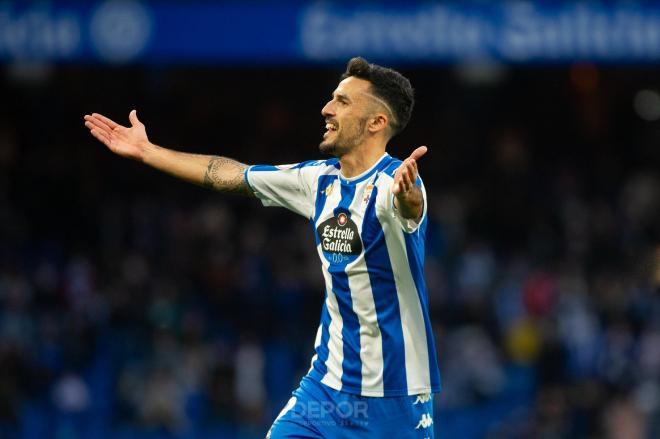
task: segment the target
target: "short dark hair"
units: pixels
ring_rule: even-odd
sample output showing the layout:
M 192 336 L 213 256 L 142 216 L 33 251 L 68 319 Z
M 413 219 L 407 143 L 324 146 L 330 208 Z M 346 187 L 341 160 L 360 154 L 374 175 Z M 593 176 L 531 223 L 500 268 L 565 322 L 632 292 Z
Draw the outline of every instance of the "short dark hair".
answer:
M 379 98 L 386 102 L 393 113 L 393 120 L 391 121 L 392 135 L 396 135 L 406 127 L 411 117 L 412 111 L 414 104 L 414 91 L 409 80 L 400 73 L 392 69 L 370 63 L 361 57 L 354 57 L 348 62 L 346 70 L 341 77 L 342 80 L 352 76 L 369 81 L 371 85 L 372 92 Z

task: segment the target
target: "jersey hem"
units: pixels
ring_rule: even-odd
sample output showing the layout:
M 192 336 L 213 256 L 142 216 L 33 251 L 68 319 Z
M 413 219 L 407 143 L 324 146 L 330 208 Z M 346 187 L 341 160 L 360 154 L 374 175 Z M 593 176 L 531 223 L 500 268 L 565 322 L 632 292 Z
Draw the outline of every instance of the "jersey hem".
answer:
M 384 391 L 379 391 L 359 390 L 355 388 L 344 386 L 337 388 L 328 384 L 323 382 L 310 374 L 308 374 L 303 378 L 308 378 L 319 384 L 340 392 L 361 396 L 370 397 L 377 397 L 381 398 L 390 397 L 395 397 L 412 396 L 431 393 L 436 394 L 441 392 L 441 386 L 409 389 L 402 389 L 388 390 L 387 395 L 386 396 Z

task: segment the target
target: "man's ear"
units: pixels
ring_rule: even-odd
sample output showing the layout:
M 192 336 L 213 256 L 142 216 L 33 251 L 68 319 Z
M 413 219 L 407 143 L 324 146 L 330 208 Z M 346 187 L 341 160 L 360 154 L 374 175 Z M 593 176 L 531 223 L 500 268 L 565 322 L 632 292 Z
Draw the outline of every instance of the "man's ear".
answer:
M 369 119 L 368 130 L 374 134 L 381 131 L 385 130 L 389 125 L 389 119 L 385 114 L 381 113 L 376 113 Z

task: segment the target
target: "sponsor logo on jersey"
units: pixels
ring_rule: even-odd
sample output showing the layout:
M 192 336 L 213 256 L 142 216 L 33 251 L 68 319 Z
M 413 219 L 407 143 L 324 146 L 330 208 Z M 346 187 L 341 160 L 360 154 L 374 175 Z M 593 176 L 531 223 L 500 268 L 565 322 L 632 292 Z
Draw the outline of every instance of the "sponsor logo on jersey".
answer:
M 317 226 L 317 232 L 320 244 L 323 251 L 330 262 L 337 263 L 353 259 L 362 252 L 363 245 L 358 230 L 357 226 L 348 213 L 343 211 L 340 211 Z

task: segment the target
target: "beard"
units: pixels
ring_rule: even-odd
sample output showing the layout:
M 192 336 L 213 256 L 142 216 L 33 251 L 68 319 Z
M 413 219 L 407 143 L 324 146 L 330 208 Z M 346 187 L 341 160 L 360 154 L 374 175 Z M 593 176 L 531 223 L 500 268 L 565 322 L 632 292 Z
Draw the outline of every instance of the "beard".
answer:
M 364 141 L 367 125 L 367 118 L 357 119 L 354 123 L 347 123 L 345 127 L 331 133 L 328 139 L 324 139 L 319 145 L 319 151 L 323 154 L 327 154 L 339 157 L 349 152 Z

